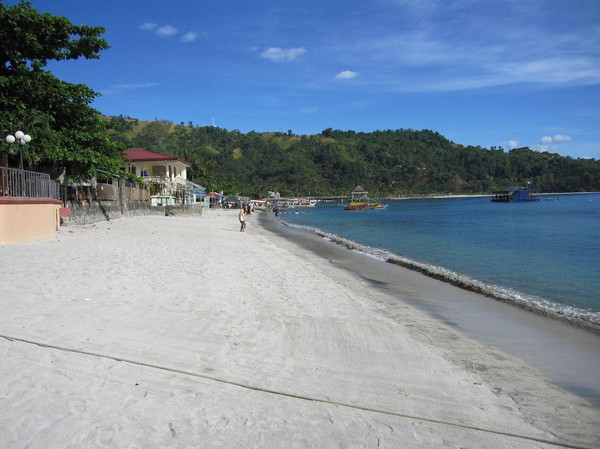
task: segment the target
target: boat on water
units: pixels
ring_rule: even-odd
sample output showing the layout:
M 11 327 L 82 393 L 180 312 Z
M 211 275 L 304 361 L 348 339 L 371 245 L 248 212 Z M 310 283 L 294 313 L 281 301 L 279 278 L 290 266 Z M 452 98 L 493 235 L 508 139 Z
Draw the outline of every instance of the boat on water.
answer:
M 358 185 L 352 192 L 352 201 L 348 205 L 344 207 L 344 210 L 382 210 L 387 208 L 388 204 L 383 204 L 377 201 L 370 200 L 368 197 L 368 193 L 362 186 Z
M 306 199 L 292 198 L 290 199 L 284 199 L 286 200 L 280 199 L 276 200 L 275 203 L 280 209 L 284 208 L 307 207 L 314 207 L 320 201 L 315 199 Z
M 344 207 L 344 210 L 363 210 L 367 208 L 367 202 L 359 201 L 355 201 L 357 202 L 352 202 L 348 204 L 348 205 Z
M 526 187 L 511 187 L 504 190 L 498 191 L 493 193 L 491 201 L 494 202 L 508 203 L 521 202 L 529 202 L 540 201 L 539 196 L 533 193 L 530 188 Z
M 355 201 L 348 204 L 343 210 L 381 210 L 385 209 L 389 206 L 378 202 L 366 201 Z

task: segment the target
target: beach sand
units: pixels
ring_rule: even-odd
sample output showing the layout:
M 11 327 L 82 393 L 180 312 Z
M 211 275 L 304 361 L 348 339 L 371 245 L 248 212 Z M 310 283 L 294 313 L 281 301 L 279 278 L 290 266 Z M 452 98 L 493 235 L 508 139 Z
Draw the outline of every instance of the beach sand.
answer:
M 2 295 L 0 321 L 0 448 L 186 448 L 209 447 L 240 448 L 492 448 L 600 447 L 600 410 L 584 400 L 548 383 L 537 371 L 489 345 L 469 339 L 420 310 L 390 298 L 363 279 L 259 226 L 256 213 L 249 217 L 247 231 L 240 234 L 236 211 L 216 210 L 192 217 L 134 217 L 89 225 L 62 227 L 54 236 L 44 241 L 0 246 Z

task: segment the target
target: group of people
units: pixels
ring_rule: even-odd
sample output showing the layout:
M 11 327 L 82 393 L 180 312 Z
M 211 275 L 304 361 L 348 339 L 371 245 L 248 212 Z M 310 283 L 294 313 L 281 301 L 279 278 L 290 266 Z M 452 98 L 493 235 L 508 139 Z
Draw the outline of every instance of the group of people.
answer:
M 239 214 L 240 228 L 240 232 L 245 232 L 246 224 L 246 216 L 248 216 L 253 212 L 254 208 L 253 204 L 250 202 L 246 203 L 241 205 L 243 206 L 240 209 Z

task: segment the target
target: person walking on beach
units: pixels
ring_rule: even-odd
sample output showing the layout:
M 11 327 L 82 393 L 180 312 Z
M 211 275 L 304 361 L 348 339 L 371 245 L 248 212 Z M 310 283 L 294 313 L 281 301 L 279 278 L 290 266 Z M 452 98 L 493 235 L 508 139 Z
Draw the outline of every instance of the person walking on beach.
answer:
M 244 207 L 242 207 L 239 212 L 240 230 L 240 232 L 245 232 L 246 223 L 245 218 L 245 212 Z

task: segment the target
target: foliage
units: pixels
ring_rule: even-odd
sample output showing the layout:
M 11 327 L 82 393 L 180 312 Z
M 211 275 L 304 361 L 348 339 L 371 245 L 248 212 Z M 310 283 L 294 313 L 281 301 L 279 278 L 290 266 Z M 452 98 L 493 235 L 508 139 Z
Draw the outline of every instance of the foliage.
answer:
M 30 168 L 54 171 L 64 168 L 69 177 L 94 175 L 98 169 L 116 172 L 121 164 L 122 147 L 107 135 L 108 124 L 101 120 L 99 112 L 89 106 L 98 94 L 84 84 L 73 84 L 62 81 L 44 69 L 48 61 L 74 60 L 79 58 L 98 59 L 100 51 L 108 48 L 108 44 L 99 36 L 105 31 L 103 27 L 75 26 L 65 18 L 39 12 L 27 1 L 8 8 L 0 3 L 0 127 L 4 135 L 20 130 L 32 135 L 32 140 L 24 150 L 25 165 Z
M 488 193 L 510 186 L 529 185 L 536 190 L 545 192 L 600 191 L 600 161 L 569 158 L 545 152 L 541 153 L 523 147 L 506 152 L 500 148 L 487 149 L 479 147 L 457 145 L 436 132 L 428 130 L 419 131 L 407 129 L 379 131 L 367 133 L 326 129 L 320 135 L 298 136 L 288 133 L 265 133 L 230 131 L 215 127 L 195 127 L 191 123 L 174 125 L 169 122 L 139 122 L 138 132 L 123 140 L 131 147 L 145 143 L 144 149 L 179 156 L 192 164 L 188 178 L 213 190 L 259 197 L 264 197 L 270 189 L 286 196 L 348 195 L 357 184 L 363 185 L 372 195 L 390 195 L 395 196 L 437 193 L 467 194 L 472 193 Z

